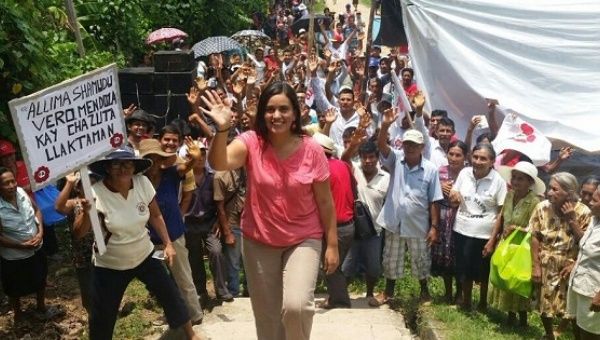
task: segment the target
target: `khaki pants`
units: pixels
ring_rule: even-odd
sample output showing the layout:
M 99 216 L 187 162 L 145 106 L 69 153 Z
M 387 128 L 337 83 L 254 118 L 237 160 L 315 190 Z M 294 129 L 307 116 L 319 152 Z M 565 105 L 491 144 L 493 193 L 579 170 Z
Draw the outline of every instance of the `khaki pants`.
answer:
M 315 239 L 308 239 L 295 246 L 284 248 L 276 248 L 243 238 L 242 249 L 243 258 L 257 331 L 257 340 L 305 340 L 310 338 L 313 316 L 315 312 L 314 299 L 314 293 L 321 255 L 322 241 Z
M 176 252 L 172 267 L 169 268 L 188 310 L 192 323 L 203 318 L 203 312 L 200 304 L 198 295 L 192 278 L 192 274 L 188 258 L 188 251 L 185 245 L 186 242 L 184 234 L 176 240 L 172 241 L 173 246 Z

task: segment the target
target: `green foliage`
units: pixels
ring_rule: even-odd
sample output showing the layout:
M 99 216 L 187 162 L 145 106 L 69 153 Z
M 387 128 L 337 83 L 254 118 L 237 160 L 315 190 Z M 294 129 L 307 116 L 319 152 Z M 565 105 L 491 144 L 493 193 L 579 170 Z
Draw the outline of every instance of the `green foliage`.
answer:
M 8 108 L 8 102 L 15 98 L 33 93 L 49 86 L 105 65 L 115 62 L 120 66 L 137 66 L 143 59 L 143 55 L 152 49 L 145 44 L 145 39 L 151 31 L 163 27 L 177 27 L 190 34 L 189 43 L 194 43 L 212 35 L 230 35 L 238 30 L 247 28 L 251 24 L 250 15 L 255 11 L 266 11 L 269 0 L 122 0 L 74 0 L 85 50 L 85 57 L 80 58 L 73 32 L 66 13 L 64 0 L 1 0 L 0 5 L 0 137 L 16 141 L 16 136 Z

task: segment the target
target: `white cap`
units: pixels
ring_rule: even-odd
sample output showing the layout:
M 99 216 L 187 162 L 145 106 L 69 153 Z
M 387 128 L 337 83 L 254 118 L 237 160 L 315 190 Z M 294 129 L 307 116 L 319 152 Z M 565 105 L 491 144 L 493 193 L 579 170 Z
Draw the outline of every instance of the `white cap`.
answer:
M 408 141 L 413 142 L 417 144 L 424 144 L 424 139 L 423 135 L 420 131 L 413 129 L 409 129 L 404 133 L 403 138 L 403 142 L 407 142 Z

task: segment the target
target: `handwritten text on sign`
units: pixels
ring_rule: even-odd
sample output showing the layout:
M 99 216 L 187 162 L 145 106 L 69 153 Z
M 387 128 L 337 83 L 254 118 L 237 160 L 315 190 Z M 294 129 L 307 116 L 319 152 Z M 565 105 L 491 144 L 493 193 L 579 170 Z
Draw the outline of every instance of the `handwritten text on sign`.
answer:
M 38 188 L 98 158 L 123 143 L 125 134 L 116 67 L 109 66 L 57 85 L 32 95 L 12 101 L 10 105 L 33 187 Z

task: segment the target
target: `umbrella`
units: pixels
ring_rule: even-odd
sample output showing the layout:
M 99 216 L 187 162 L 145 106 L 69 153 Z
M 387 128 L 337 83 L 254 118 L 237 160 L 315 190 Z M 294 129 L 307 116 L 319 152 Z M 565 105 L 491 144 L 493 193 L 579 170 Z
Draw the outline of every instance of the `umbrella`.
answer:
M 179 38 L 184 38 L 188 37 L 188 34 L 178 29 L 174 28 L 166 27 L 168 28 L 161 28 L 155 31 L 151 32 L 148 36 L 146 40 L 146 44 L 154 44 Z
M 241 44 L 249 48 L 253 49 L 261 45 L 266 45 L 271 41 L 270 37 L 261 31 L 255 30 L 244 30 L 237 32 L 230 37 L 237 41 Z
M 291 27 L 293 32 L 298 35 L 298 31 L 303 28 L 308 32 L 309 25 L 310 19 L 310 14 L 306 14 L 301 17 L 297 19 L 293 22 Z M 320 32 L 320 28 L 318 24 L 318 20 L 322 20 L 325 27 L 328 27 L 332 19 L 328 16 L 319 14 L 313 16 L 315 21 L 314 28 L 315 32 Z
M 236 49 L 241 50 L 243 47 L 239 43 L 232 39 L 228 37 L 224 36 L 217 36 L 213 37 L 210 37 L 199 42 L 192 46 L 192 50 L 194 51 L 195 58 L 212 54 L 217 53 L 221 53 L 227 51 Z

